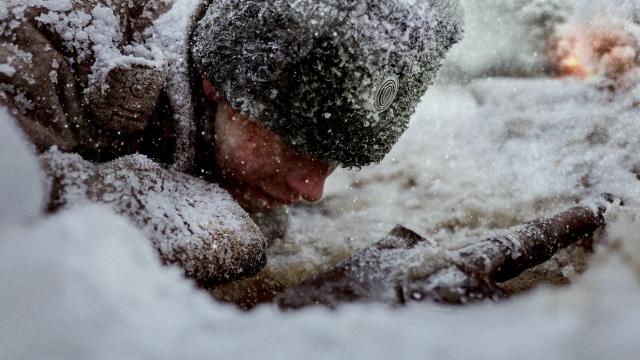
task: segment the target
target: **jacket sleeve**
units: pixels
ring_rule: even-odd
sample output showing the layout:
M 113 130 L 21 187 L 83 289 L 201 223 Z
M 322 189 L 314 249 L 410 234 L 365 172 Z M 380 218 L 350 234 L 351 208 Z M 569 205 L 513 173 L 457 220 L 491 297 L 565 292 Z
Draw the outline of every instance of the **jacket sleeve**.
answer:
M 18 3 L 11 3 L 5 18 L 0 18 L 0 104 L 7 106 L 18 120 L 21 127 L 41 152 L 54 145 L 65 151 L 91 150 L 96 146 L 110 147 L 116 134 L 138 134 L 143 131 L 164 86 L 163 62 L 145 46 L 146 28 L 170 6 L 171 2 L 156 0 L 72 0 L 65 6 L 38 2 L 22 6 Z
M 64 57 L 52 47 L 51 43 L 31 22 L 10 20 L 17 27 L 9 31 L 0 32 L 0 104 L 6 106 L 15 118 L 30 140 L 41 152 L 54 144 L 64 150 L 70 150 L 76 145 L 69 117 L 80 115 L 78 104 L 71 100 L 77 97 L 77 91 L 71 69 Z M 60 101 L 66 99 L 72 101 Z
M 88 202 L 105 204 L 117 212 L 126 216 L 143 230 L 150 239 L 164 263 L 180 265 L 188 276 L 196 280 L 203 286 L 212 287 L 218 284 L 254 275 L 266 264 L 266 241 L 257 226 L 231 197 L 215 184 L 208 183 L 184 174 L 167 170 L 141 155 L 126 156 L 109 163 L 96 165 L 84 160 L 79 155 L 63 153 L 54 148 L 40 156 L 47 176 L 50 190 L 49 211 Z

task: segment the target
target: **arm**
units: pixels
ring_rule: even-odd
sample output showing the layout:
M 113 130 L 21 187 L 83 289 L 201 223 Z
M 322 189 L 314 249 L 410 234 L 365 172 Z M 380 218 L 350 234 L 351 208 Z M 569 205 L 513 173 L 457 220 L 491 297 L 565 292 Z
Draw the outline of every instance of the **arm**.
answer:
M 98 158 L 97 145 L 103 153 L 121 154 L 119 143 L 129 135 L 138 135 L 142 133 L 157 102 L 164 84 L 164 76 L 161 59 L 156 59 L 145 46 L 143 33 L 155 18 L 165 11 L 168 5 L 159 6 L 155 0 L 119 0 L 113 1 L 95 0 L 79 1 L 71 1 L 69 8 L 44 5 L 40 6 L 20 6 L 18 2 L 11 2 L 7 17 L 0 22 L 0 104 L 7 106 L 32 143 L 42 152 L 55 145 L 62 150 L 82 153 L 85 158 Z
M 163 262 L 180 266 L 188 276 L 196 280 L 205 288 L 255 274 L 265 265 L 266 241 L 256 225 L 232 198 L 215 184 L 208 183 L 181 173 L 167 170 L 141 155 L 127 156 L 105 164 L 93 164 L 74 154 L 66 154 L 53 149 L 40 156 L 49 184 L 49 211 L 89 202 L 105 204 L 118 213 L 127 217 L 140 228 L 151 240 Z

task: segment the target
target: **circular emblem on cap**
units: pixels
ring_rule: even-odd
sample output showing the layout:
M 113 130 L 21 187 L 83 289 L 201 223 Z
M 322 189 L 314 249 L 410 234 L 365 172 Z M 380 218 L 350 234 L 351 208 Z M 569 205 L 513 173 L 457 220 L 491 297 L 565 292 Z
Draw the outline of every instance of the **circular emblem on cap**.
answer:
M 379 84 L 374 93 L 373 104 L 373 110 L 379 113 L 387 110 L 391 106 L 395 99 L 397 95 L 399 86 L 399 82 L 398 77 L 394 75 L 386 78 Z

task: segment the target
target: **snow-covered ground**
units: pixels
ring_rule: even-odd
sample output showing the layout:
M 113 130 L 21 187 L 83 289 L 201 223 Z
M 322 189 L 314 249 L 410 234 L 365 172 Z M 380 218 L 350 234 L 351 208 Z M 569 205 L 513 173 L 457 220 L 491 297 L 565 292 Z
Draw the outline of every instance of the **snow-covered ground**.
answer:
M 607 229 L 599 236 L 585 273 L 577 274 L 568 255 L 546 265 L 572 282 L 561 287 L 539 286 L 503 302 L 451 308 L 427 303 L 394 310 L 381 305 L 349 305 L 334 311 L 318 308 L 284 313 L 267 304 L 247 313 L 214 301 L 181 276 L 178 270 L 161 266 L 152 245 L 134 226 L 101 206 L 87 205 L 46 217 L 42 214 L 44 190 L 36 159 L 4 111 L 0 116 L 0 206 L 0 359 L 198 359 L 202 358 L 329 359 L 459 359 L 568 359 L 637 358 L 640 348 L 638 331 L 640 286 L 640 92 L 639 74 L 630 72 L 617 90 L 604 86 L 605 80 L 487 78 L 458 83 L 444 79 L 426 95 L 406 135 L 382 164 L 359 172 L 340 170 L 330 179 L 325 200 L 313 207 L 292 209 L 290 234 L 271 248 L 268 269 L 258 278 L 224 290 L 228 291 L 262 286 L 267 289 L 290 285 L 384 236 L 396 223 L 401 223 L 447 247 L 456 248 L 520 222 L 553 213 L 607 191 L 623 198 L 627 206 L 610 208 Z
M 288 253 L 272 257 L 270 267 L 284 269 L 299 261 L 311 268 L 378 238 L 400 221 L 448 246 L 458 246 L 489 231 L 554 211 L 605 190 L 626 197 L 628 207 L 611 209 L 609 225 L 585 274 L 576 277 L 574 284 L 561 288 L 544 287 L 502 303 L 450 308 L 425 303 L 398 310 L 374 305 L 351 305 L 332 312 L 319 308 L 284 314 L 268 305 L 248 313 L 215 302 L 180 276 L 177 270 L 160 266 L 150 243 L 134 227 L 101 207 L 91 206 L 74 209 L 49 218 L 39 218 L 42 189 L 37 182 L 23 181 L 36 176 L 35 161 L 3 113 L 0 146 L 4 154 L 16 154 L 14 163 L 2 163 L 0 254 L 0 346 L 5 359 L 240 358 L 378 359 L 427 357 L 496 359 L 529 358 L 568 359 L 633 358 L 640 350 L 636 325 L 640 321 L 638 275 L 640 267 L 640 224 L 637 204 L 638 180 L 629 168 L 640 146 L 640 108 L 631 100 L 640 98 L 636 89 L 619 96 L 615 102 L 589 84 L 562 80 L 483 80 L 467 86 L 437 87 L 425 100 L 412 130 L 384 165 L 357 173 L 344 171 L 334 177 L 328 199 L 314 211 L 296 210 Z M 595 126 L 599 124 L 607 135 L 591 135 Z M 581 178 L 589 174 L 589 187 Z

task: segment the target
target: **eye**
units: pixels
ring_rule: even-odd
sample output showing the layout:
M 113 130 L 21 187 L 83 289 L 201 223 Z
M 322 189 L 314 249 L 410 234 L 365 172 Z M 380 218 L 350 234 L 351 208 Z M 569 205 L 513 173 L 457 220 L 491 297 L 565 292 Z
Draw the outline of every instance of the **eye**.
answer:
M 397 76 L 393 75 L 386 78 L 376 87 L 374 91 L 373 104 L 373 111 L 380 113 L 386 111 L 393 103 L 397 95 L 399 86 L 399 81 Z

